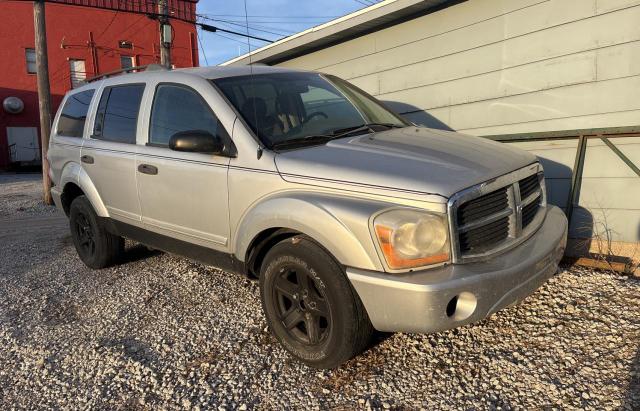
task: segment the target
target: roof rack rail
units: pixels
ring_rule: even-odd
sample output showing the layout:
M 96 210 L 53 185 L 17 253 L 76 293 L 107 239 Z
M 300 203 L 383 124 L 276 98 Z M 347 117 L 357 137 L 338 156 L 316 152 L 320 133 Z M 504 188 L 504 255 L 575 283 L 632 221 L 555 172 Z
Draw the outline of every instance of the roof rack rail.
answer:
M 84 83 L 88 83 L 99 80 L 111 77 L 116 75 L 123 74 L 136 71 L 168 71 L 169 69 L 163 65 L 157 64 L 149 64 L 147 65 L 135 66 L 112 71 L 111 72 L 103 73 L 93 77 L 84 80 Z

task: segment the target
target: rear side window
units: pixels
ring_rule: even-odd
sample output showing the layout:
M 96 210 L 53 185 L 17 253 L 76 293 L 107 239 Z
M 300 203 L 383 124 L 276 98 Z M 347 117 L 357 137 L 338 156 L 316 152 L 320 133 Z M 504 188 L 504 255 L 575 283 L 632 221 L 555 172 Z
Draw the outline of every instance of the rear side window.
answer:
M 68 97 L 64 105 L 58 121 L 56 132 L 58 135 L 70 137 L 76 137 L 80 138 L 83 136 L 83 132 L 88 111 L 91 100 L 94 94 L 94 89 L 73 94 Z
M 208 131 L 213 135 L 217 134 L 218 121 L 209 106 L 199 94 L 193 90 L 183 86 L 164 84 L 157 87 L 151 113 L 149 142 L 154 145 L 168 145 L 169 140 L 173 134 L 183 131 L 198 130 Z
M 99 139 L 123 143 L 136 144 L 136 132 L 138 115 L 141 101 L 144 89 L 144 84 L 131 84 L 127 85 L 109 87 L 104 90 L 101 97 L 96 117 L 93 137 Z

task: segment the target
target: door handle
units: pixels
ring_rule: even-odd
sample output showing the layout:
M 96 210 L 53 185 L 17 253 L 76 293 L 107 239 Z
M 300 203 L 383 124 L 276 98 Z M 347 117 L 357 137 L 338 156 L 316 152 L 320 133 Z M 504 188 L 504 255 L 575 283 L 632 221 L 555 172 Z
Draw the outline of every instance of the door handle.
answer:
M 94 163 L 94 159 L 92 156 L 88 155 L 84 155 L 82 156 L 81 157 L 81 162 L 88 164 L 92 164 Z
M 144 164 L 140 164 L 138 167 L 138 171 L 141 173 L 152 175 L 157 175 L 158 173 L 158 168 L 152 165 Z

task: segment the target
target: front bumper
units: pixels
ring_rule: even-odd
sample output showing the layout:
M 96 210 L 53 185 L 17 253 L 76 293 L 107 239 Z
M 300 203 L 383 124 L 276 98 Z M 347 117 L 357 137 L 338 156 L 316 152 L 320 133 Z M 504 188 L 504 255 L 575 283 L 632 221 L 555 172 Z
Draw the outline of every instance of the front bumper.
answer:
M 348 268 L 347 275 L 363 303 L 374 327 L 379 331 L 400 332 L 435 332 L 453 328 L 481 320 L 501 309 L 522 300 L 536 290 L 557 271 L 557 267 L 566 247 L 567 229 L 567 218 L 558 207 L 548 206 L 545 220 L 538 230 L 527 240 L 513 249 L 483 262 L 453 265 L 400 275 L 380 273 Z

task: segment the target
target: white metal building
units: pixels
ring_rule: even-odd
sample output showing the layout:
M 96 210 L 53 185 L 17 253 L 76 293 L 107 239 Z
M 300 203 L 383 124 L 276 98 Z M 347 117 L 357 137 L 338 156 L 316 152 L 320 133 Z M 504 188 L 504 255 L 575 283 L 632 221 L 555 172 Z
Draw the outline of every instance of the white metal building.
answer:
M 588 239 L 609 237 L 616 242 L 616 254 L 640 255 L 640 93 L 640 0 L 388 0 L 292 36 L 225 63 L 238 64 L 258 63 L 314 70 L 338 75 L 372 94 L 412 121 L 431 127 L 449 129 L 515 144 L 540 156 L 545 167 L 550 201 L 562 207 L 571 217 L 571 234 L 575 245 L 596 248 Z

